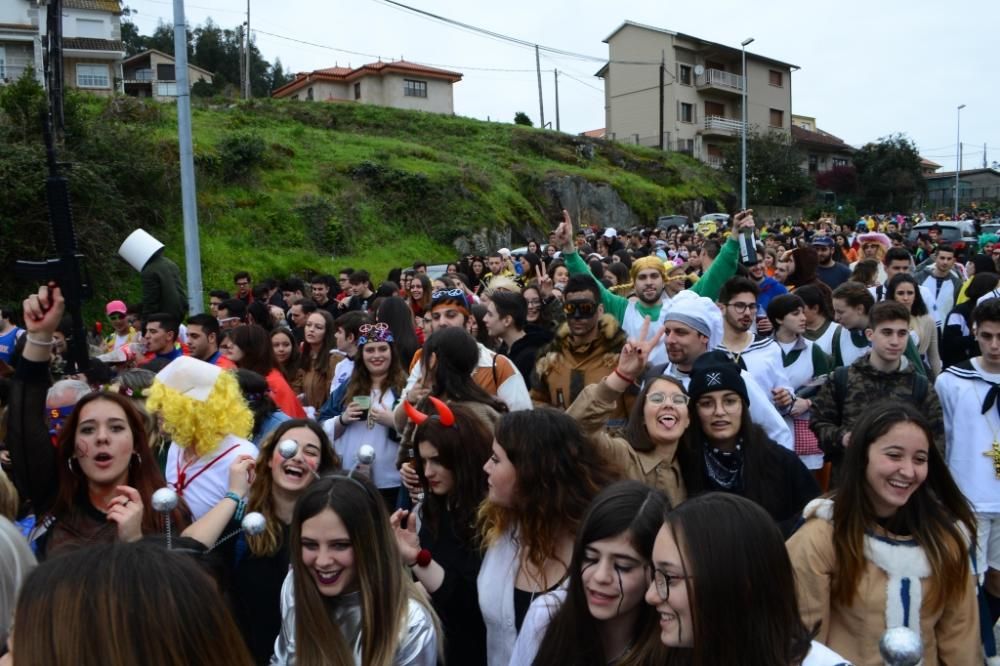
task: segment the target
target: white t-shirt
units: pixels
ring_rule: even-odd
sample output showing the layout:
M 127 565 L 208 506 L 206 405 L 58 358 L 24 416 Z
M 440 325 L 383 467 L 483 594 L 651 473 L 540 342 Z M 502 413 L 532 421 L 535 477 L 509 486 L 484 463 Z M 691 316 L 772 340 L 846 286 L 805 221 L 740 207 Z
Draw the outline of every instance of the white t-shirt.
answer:
M 229 467 L 239 455 L 250 455 L 256 458 L 259 449 L 250 442 L 232 435 L 227 435 L 214 450 L 199 458 L 186 467 L 182 461 L 183 449 L 172 441 L 168 452 L 166 466 L 166 479 L 169 486 L 175 489 L 186 502 L 195 520 L 199 519 L 219 502 L 228 491 Z M 182 471 L 186 483 L 184 489 L 178 488 L 178 479 Z

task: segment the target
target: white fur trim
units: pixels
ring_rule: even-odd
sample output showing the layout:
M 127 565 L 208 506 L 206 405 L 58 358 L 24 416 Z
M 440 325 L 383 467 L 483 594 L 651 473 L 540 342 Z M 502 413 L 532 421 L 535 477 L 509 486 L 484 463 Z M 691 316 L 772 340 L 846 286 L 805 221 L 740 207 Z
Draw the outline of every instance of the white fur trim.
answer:
M 832 499 L 820 497 L 813 500 L 808 503 L 803 510 L 803 518 L 808 519 L 814 517 L 820 518 L 828 522 L 832 522 L 834 504 Z
M 921 580 L 930 576 L 932 568 L 922 547 L 890 542 L 866 535 L 864 544 L 866 558 L 886 573 L 888 578 L 886 592 L 886 629 L 905 626 L 920 635 L 920 624 L 922 600 L 922 587 Z M 909 622 L 904 624 L 904 611 L 902 595 L 903 579 L 909 579 L 910 600 L 909 607 Z

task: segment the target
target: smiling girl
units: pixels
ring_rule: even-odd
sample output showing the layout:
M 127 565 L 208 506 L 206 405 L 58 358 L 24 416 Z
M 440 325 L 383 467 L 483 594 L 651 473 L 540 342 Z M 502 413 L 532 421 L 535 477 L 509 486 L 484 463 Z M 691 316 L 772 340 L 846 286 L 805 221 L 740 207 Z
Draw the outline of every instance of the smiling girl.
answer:
M 253 511 L 262 513 L 266 521 L 265 531 L 252 537 L 239 536 L 226 542 L 221 546 L 222 561 L 228 570 L 228 597 L 232 600 L 234 615 L 241 632 L 256 662 L 263 663 L 268 660 L 281 625 L 279 606 L 281 588 L 290 564 L 290 528 L 295 502 L 315 479 L 313 472 L 324 474 L 340 469 L 341 463 L 323 430 L 312 420 L 296 419 L 283 422 L 264 441 L 256 460 L 248 456 L 241 456 L 230 467 L 228 493 L 216 506 L 186 530 L 184 536 L 191 537 L 211 548 L 222 536 L 239 530 L 242 514 Z M 297 444 L 296 454 L 288 460 L 279 454 L 277 445 L 288 439 Z
M 808 504 L 804 513 L 805 523 L 786 543 L 795 571 L 800 610 L 807 627 L 819 623 L 818 639 L 859 664 L 879 663 L 878 638 L 887 628 L 906 626 L 920 634 L 924 647 L 924 665 L 983 663 L 977 618 L 976 583 L 970 569 L 970 535 L 976 534 L 976 522 L 969 505 L 952 478 L 936 446 L 925 418 L 914 407 L 897 401 L 878 403 L 853 427 L 837 492 Z
M 437 618 L 422 594 L 403 569 L 387 512 L 376 489 L 363 477 L 332 476 L 314 482 L 297 502 L 292 523 L 292 566 L 281 592 L 282 628 L 274 647 L 271 665 L 317 666 L 324 664 L 367 666 L 435 666 L 438 656 Z
M 663 494 L 637 481 L 628 480 L 613 484 L 599 494 L 589 508 L 576 539 L 567 590 L 559 590 L 537 598 L 529 610 L 514 650 L 510 666 L 525 666 L 564 663 L 580 666 L 618 666 L 663 663 L 667 653 L 659 638 L 658 614 L 642 600 L 651 579 L 651 556 L 654 541 L 669 503 Z

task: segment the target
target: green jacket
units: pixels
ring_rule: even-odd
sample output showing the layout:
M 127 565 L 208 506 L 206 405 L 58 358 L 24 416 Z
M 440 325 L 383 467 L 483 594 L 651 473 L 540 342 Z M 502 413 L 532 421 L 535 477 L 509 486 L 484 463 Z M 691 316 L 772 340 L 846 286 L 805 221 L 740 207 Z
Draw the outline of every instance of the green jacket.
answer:
M 733 235 L 723 245 L 718 255 L 706 273 L 689 289 L 695 293 L 716 301 L 722 285 L 736 273 L 739 254 L 739 242 Z M 598 280 L 602 295 L 602 302 L 605 312 L 615 317 L 620 324 L 623 320 L 630 299 L 611 292 Z M 589 267 L 576 251 L 562 254 L 566 267 L 571 275 L 590 273 Z M 650 306 L 637 300 L 636 309 L 641 315 L 650 317 L 651 321 L 657 321 L 664 301 Z
M 142 313 L 144 317 L 156 313 L 165 313 L 175 316 L 179 323 L 183 321 L 188 312 L 187 297 L 179 268 L 173 261 L 169 259 L 161 252 L 148 261 L 140 273 L 142 285 Z

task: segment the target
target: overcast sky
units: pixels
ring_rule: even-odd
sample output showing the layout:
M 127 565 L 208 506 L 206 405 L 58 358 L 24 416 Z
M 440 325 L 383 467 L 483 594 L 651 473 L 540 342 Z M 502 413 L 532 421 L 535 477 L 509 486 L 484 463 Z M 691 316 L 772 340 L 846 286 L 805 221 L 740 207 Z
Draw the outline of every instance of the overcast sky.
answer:
M 1000 161 L 1000 93 L 996 31 L 1000 23 L 1000 3 L 996 0 L 844 0 L 817 4 L 806 0 L 715 0 L 711 2 L 667 2 L 663 0 L 625 0 L 604 3 L 563 0 L 506 0 L 499 2 L 444 0 L 400 0 L 448 18 L 543 45 L 606 59 L 608 46 L 601 41 L 626 19 L 739 47 L 740 41 L 753 36 L 752 52 L 798 65 L 802 69 L 792 74 L 793 113 L 816 117 L 819 127 L 857 146 L 900 131 L 915 141 L 923 156 L 953 170 L 956 150 L 956 107 L 962 103 L 961 128 L 965 169 L 982 166 L 984 142 L 988 161 Z M 356 66 L 375 60 L 371 55 L 442 66 L 462 72 L 464 79 L 455 86 L 455 110 L 458 115 L 511 121 L 516 111 L 525 111 L 537 124 L 539 113 L 534 51 L 406 12 L 378 0 L 251 0 L 251 24 L 259 50 L 268 61 L 280 58 L 287 72 L 308 71 L 338 64 Z M 603 82 L 594 76 L 601 62 L 542 54 L 545 121 L 555 121 L 553 69 L 560 69 L 560 115 L 562 131 L 574 133 L 604 127 Z M 196 0 L 185 3 L 188 23 L 192 27 L 210 17 L 225 28 L 245 21 L 246 0 Z M 125 0 L 137 13 L 133 19 L 143 34 L 151 34 L 160 19 L 172 22 L 171 0 Z M 308 46 L 288 38 L 323 46 Z

